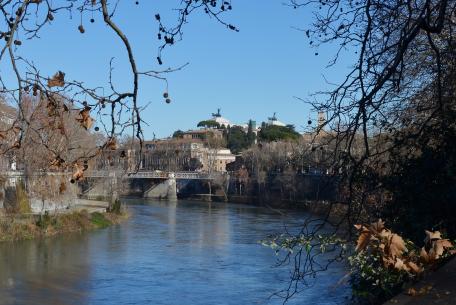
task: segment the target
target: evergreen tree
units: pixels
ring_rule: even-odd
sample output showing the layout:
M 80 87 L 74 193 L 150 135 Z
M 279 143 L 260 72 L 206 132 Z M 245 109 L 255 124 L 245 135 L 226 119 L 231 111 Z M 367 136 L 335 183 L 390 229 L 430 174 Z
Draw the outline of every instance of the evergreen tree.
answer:
M 182 130 L 177 130 L 173 133 L 172 137 L 175 138 L 182 138 L 184 133 Z
M 248 127 L 247 137 L 247 141 L 249 145 L 249 146 L 255 143 L 256 136 L 254 132 L 253 131 L 253 121 L 251 120 L 249 120 Z
M 292 128 L 289 126 L 265 125 L 267 126 L 263 127 L 259 133 L 259 139 L 267 142 L 285 140 L 297 140 L 302 136 Z
M 245 133 L 242 127 L 238 126 L 236 126 L 229 128 L 229 130 L 227 140 L 227 146 L 232 152 L 237 153 L 249 147 L 250 143 L 248 139 L 248 134 Z

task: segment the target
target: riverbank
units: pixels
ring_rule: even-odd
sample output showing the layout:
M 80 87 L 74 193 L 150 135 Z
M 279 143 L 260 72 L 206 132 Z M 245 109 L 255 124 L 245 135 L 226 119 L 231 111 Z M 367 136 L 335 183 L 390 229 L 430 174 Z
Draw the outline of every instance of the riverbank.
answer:
M 85 209 L 69 212 L 71 213 L 61 213 L 53 215 L 47 213 L 43 215 L 7 215 L 0 217 L 0 242 L 25 240 L 38 238 L 49 237 L 62 234 L 89 231 L 108 227 L 112 225 L 118 224 L 127 219 L 129 215 L 127 211 L 123 210 L 118 213 L 102 213 L 97 211 L 90 213 Z
M 328 217 L 328 220 L 333 221 L 338 221 L 347 214 L 348 205 L 339 202 L 324 200 L 292 200 L 280 198 L 273 198 L 269 201 L 264 199 L 260 200 L 257 196 L 239 195 L 230 195 L 227 199 L 224 195 L 216 194 L 211 195 L 209 194 L 198 194 L 190 197 L 180 198 L 177 200 L 213 202 L 228 202 L 236 204 L 244 204 L 253 206 L 277 209 L 294 210 L 302 210 L 314 215 Z
M 394 304 L 401 305 L 428 305 L 432 304 L 449 305 L 456 304 L 456 287 L 454 284 L 456 280 L 456 259 L 454 256 L 450 261 L 434 272 L 402 293 L 392 298 L 383 304 L 388 305 Z

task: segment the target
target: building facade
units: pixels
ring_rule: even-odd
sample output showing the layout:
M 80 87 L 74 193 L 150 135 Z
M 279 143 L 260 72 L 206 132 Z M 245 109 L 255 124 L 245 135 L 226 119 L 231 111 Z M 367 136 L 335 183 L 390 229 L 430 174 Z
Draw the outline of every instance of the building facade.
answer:
M 201 139 L 197 138 L 184 138 L 180 139 L 171 139 L 148 141 L 145 142 L 145 149 L 142 154 L 141 159 L 141 170 L 181 171 L 226 172 L 226 165 L 235 160 L 235 157 L 230 150 L 225 148 L 221 149 L 215 149 L 207 147 Z

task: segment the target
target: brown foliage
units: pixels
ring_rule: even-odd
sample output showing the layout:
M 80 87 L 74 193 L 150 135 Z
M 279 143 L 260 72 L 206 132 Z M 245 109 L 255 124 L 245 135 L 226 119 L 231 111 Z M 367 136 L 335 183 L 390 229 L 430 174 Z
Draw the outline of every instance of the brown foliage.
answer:
M 380 218 L 378 221 L 367 226 L 357 224 L 355 227 L 359 232 L 359 236 L 357 242 L 356 251 L 370 251 L 374 255 L 380 254 L 384 267 L 406 272 L 413 274 L 419 274 L 427 267 L 437 262 L 444 254 L 448 253 L 450 255 L 455 253 L 451 249 L 455 246 L 447 239 L 442 239 L 439 231 L 434 232 L 426 231 L 425 247 L 421 248 L 419 256 L 415 251 L 408 251 L 407 243 L 412 250 L 415 246 L 410 242 L 406 243 L 402 237 L 392 232 L 384 227 L 384 223 Z
M 74 181 L 78 181 L 84 177 L 84 168 L 82 167 L 77 163 L 73 164 L 74 170 L 72 177 L 72 178 Z
M 116 150 L 117 148 L 118 147 L 116 138 L 109 138 L 107 142 L 105 144 L 106 148 L 110 149 L 111 150 Z
M 63 87 L 65 84 L 64 78 L 66 74 L 61 71 L 58 71 L 53 77 L 48 80 L 48 87 Z
M 76 119 L 81 125 L 83 127 L 87 130 L 91 128 L 93 124 L 93 120 L 90 116 L 90 112 L 91 108 L 86 106 L 84 109 L 79 112 L 80 117 Z

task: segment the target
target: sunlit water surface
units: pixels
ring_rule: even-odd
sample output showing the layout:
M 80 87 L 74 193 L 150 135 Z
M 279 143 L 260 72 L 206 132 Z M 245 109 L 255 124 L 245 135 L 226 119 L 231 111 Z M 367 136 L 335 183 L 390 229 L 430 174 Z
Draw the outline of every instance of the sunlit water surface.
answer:
M 270 296 L 275 292 L 287 286 L 290 266 L 276 267 L 277 258 L 271 249 L 263 246 L 258 242 L 268 235 L 284 231 L 285 227 L 291 229 L 302 221 L 307 215 L 302 212 L 288 212 L 284 215 L 268 209 L 235 204 L 184 202 L 175 203 L 130 201 L 128 207 L 133 217 L 123 224 L 88 233 L 67 235 L 50 239 L 0 244 L 0 304 L 32 304 L 55 305 L 86 304 L 224 304 L 282 304 L 282 299 Z M 318 277 L 315 283 L 291 300 L 288 304 L 348 304 L 349 289 L 342 285 L 336 285 L 346 272 L 343 265 L 337 265 Z

